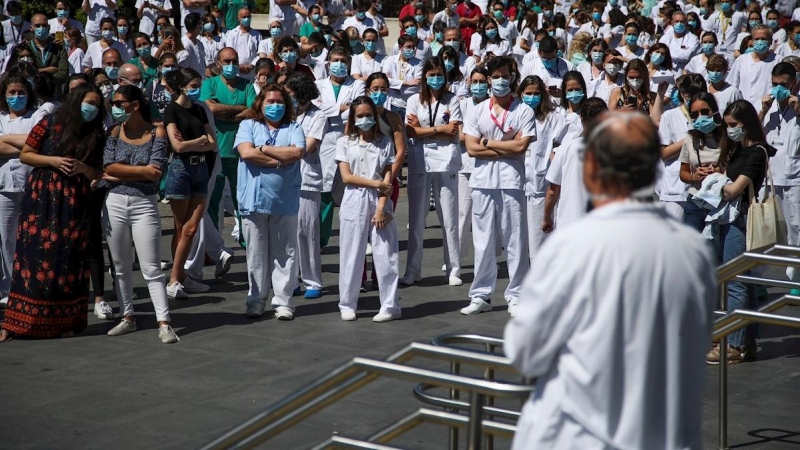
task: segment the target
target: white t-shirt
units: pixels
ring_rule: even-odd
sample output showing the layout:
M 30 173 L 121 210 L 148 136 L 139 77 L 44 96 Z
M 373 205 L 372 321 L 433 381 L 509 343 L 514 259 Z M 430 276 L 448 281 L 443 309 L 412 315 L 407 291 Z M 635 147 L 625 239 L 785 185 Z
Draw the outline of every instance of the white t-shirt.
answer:
M 511 54 L 511 44 L 517 40 L 511 41 L 504 39 L 494 43 L 492 42 L 486 44 L 485 48 L 481 48 L 482 38 L 479 33 L 473 33 L 471 40 L 470 48 L 472 55 L 481 58 L 488 53 L 492 53 L 496 56 L 506 56 Z
M 564 126 L 564 120 L 563 116 L 555 111 L 547 115 L 544 121 L 536 120 L 537 135 L 537 139 L 529 145 L 525 159 L 525 173 L 526 177 L 525 192 L 527 196 L 544 196 L 547 185 L 546 175 L 550 166 L 550 158 L 555 143 L 560 136 Z
M 741 92 L 735 87 L 730 85 L 726 85 L 726 87 L 721 91 L 713 93 L 714 98 L 717 102 L 718 106 L 720 112 L 724 112 L 730 104 L 737 100 L 743 99 Z
M 252 28 L 243 33 L 240 26 L 228 31 L 225 37 L 225 46 L 236 49 L 240 63 L 251 62 L 258 56 L 258 47 L 261 40 L 261 34 Z M 254 69 L 248 73 L 238 75 L 251 81 L 254 79 Z
M 682 164 L 689 164 L 691 172 L 694 172 L 701 164 L 718 163 L 721 151 L 720 147 L 720 143 L 716 142 L 712 139 L 704 139 L 704 143 L 688 134 L 687 134 L 680 152 L 679 161 Z M 698 189 L 702 186 L 702 182 L 695 182 L 690 185 Z
M 73 52 L 68 55 L 69 71 L 69 76 L 77 73 L 82 73 L 83 71 L 84 51 L 80 48 L 76 48 Z
M 48 20 L 48 24 L 50 28 L 50 34 L 54 35 L 57 33 L 62 32 L 67 28 L 74 28 L 79 30 L 83 36 L 84 32 L 84 25 L 80 21 L 73 19 L 69 18 L 66 23 L 65 27 L 58 18 L 53 18 Z
M 416 145 L 422 148 L 426 172 L 457 172 L 461 167 L 461 158 L 458 132 L 449 139 L 419 138 L 414 139 Z M 463 120 L 458 97 L 451 94 L 447 95 L 446 103 L 441 103 L 433 100 L 429 106 L 421 103 L 420 94 L 415 94 L 408 99 L 406 117 L 412 114 L 416 115 L 421 127 L 439 126 L 454 122 L 462 122 Z M 430 115 L 435 115 L 435 120 L 431 124 Z
M 679 157 L 676 157 L 669 161 L 660 160 L 659 165 L 659 171 L 656 184 L 656 192 L 662 201 L 684 201 L 686 198 L 686 193 L 687 185 L 681 181 L 679 177 L 680 165 Z M 682 140 L 687 137 L 689 130 L 693 128 L 689 119 L 683 107 L 679 107 L 667 111 L 663 113 L 659 126 L 659 138 L 662 146 L 666 146 Z
M 352 26 L 358 29 L 358 33 L 360 37 L 363 37 L 363 32 L 370 28 L 376 29 L 376 24 L 373 19 L 367 16 L 362 20 L 358 20 L 356 16 L 351 16 L 346 19 L 343 23 L 341 29 L 345 29 Z
M 496 117 L 492 111 L 493 99 L 491 98 L 481 103 L 476 109 L 476 113 L 465 118 L 463 129 L 465 135 L 492 140 L 512 140 L 519 133 L 536 139 L 536 128 L 533 110 L 520 101 L 515 99 L 509 103 L 509 110 L 500 117 Z M 524 153 L 519 155 L 505 158 L 491 159 L 475 158 L 475 167 L 470 178 L 470 187 L 474 189 L 498 189 L 523 190 L 525 182 L 524 169 Z
M 708 76 L 706 67 L 707 61 L 706 54 L 700 53 L 691 58 L 691 60 L 685 65 L 684 70 L 689 73 L 694 73 L 702 75 L 704 79 L 708 82 Z
M 766 60 L 755 62 L 753 53 L 747 53 L 739 56 L 734 62 L 727 77 L 726 81 L 730 84 L 738 88 L 744 99 L 748 101 L 759 111 L 762 97 L 766 95 L 772 87 L 771 80 L 771 72 L 773 67 L 779 63 L 782 58 L 770 53 Z
M 120 53 L 123 63 L 129 60 L 131 57 L 126 46 L 120 42 L 114 41 L 105 49 L 100 46 L 101 41 L 96 41 L 89 45 L 85 54 L 83 62 L 83 67 L 95 68 L 99 68 L 103 67 L 102 62 L 102 56 L 108 49 L 113 48 L 117 50 Z
M 363 53 L 354 56 L 352 60 L 350 73 L 364 76 L 368 76 L 377 72 L 381 72 L 383 62 L 387 57 L 377 52 L 374 58 L 369 58 Z
M 139 24 L 139 31 L 150 36 L 151 36 L 155 28 L 155 21 L 160 13 L 153 9 L 144 7 L 142 17 Z M 169 10 L 173 10 L 173 5 L 171 0 L 147 0 L 152 5 L 157 6 Z M 137 0 L 135 6 L 137 10 L 144 4 L 146 0 Z M 181 24 L 183 24 L 183 19 L 186 17 L 182 15 L 181 20 Z M 181 9 L 183 10 L 182 2 L 178 0 L 181 4 Z
M 382 180 L 384 171 L 386 167 L 391 165 L 395 162 L 394 145 L 392 139 L 384 135 L 379 135 L 377 140 L 370 142 L 361 142 L 360 138 L 344 135 L 337 140 L 335 158 L 336 162 L 345 162 L 349 164 L 351 172 L 354 175 L 373 180 Z
M 597 97 L 602 99 L 607 104 L 608 104 L 611 92 L 616 88 L 622 86 L 625 78 L 625 76 L 623 72 L 618 73 L 613 81 L 609 85 L 607 73 L 606 75 L 604 71 L 603 77 L 592 83 L 592 87 L 587 86 L 587 90 L 591 91 L 587 95 L 590 97 Z
M 52 104 L 47 103 L 38 108 L 29 108 L 27 112 L 24 116 L 12 119 L 9 113 L 4 112 L 0 112 L 0 136 L 5 135 L 12 135 L 19 134 L 28 135 L 35 125 L 54 109 Z M 28 174 L 32 171 L 32 167 L 21 163 L 18 156 L 0 160 L 0 192 L 24 192 L 25 187 Z
M 459 15 L 454 12 L 450 15 L 448 15 L 446 10 L 442 10 L 435 14 L 432 23 L 435 24 L 438 20 L 446 24 L 446 27 L 459 28 Z
M 302 181 L 301 190 L 319 192 L 322 190 L 323 182 L 323 177 L 318 145 L 315 151 L 307 153 L 301 161 L 301 169 Z M 297 116 L 296 120 L 301 126 L 306 137 L 311 137 L 318 140 L 320 145 L 327 130 L 328 123 L 327 118 L 323 112 L 314 105 L 310 105 L 306 112 Z
M 776 55 L 777 55 L 782 59 L 788 56 L 796 56 L 800 57 L 800 47 L 796 50 L 794 50 L 790 47 L 788 42 L 779 45 L 775 51 Z
M 108 7 L 106 0 L 87 0 L 91 8 L 86 21 L 85 34 L 98 37 L 101 36 L 100 23 L 103 19 L 108 17 L 114 19 L 114 10 Z M 111 0 L 116 5 L 116 1 Z
M 645 48 L 641 47 L 637 47 L 635 51 L 631 52 L 627 46 L 621 46 L 617 48 L 617 49 L 624 58 L 629 59 L 638 59 L 643 60 L 646 52 Z
M 583 164 L 580 153 L 583 147 L 583 138 L 577 138 L 568 141 L 554 150 L 555 155 L 546 175 L 546 180 L 550 183 L 561 186 L 556 212 L 555 227 L 559 230 L 586 215 L 589 196 L 583 181 Z

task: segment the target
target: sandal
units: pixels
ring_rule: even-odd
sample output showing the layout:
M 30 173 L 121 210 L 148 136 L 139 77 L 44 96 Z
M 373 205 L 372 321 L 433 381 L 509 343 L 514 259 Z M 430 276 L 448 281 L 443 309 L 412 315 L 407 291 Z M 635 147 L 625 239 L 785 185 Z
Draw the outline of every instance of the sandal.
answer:
M 14 338 L 13 334 L 9 332 L 6 330 L 0 330 L 0 343 L 5 343 L 10 341 Z

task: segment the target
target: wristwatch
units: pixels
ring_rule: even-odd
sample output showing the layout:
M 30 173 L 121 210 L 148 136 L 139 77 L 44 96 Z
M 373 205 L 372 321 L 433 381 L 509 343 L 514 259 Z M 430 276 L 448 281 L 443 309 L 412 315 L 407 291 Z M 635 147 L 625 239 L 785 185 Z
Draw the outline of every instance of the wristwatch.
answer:
M 281 168 L 282 164 L 280 160 L 277 160 L 277 163 L 276 168 L 279 169 Z
M 482 142 L 483 146 L 486 148 L 488 148 L 488 144 L 489 140 L 488 138 L 484 138 Z

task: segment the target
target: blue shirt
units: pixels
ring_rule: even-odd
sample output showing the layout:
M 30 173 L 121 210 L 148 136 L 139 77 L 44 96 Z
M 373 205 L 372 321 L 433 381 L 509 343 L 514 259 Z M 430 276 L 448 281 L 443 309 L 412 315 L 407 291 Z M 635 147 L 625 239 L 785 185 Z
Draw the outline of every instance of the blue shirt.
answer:
M 300 161 L 277 168 L 267 167 L 249 163 L 240 158 L 238 165 L 237 197 L 240 214 L 244 216 L 254 213 L 289 216 L 298 214 L 301 183 Z M 305 149 L 305 136 L 301 126 L 295 122 L 283 126 L 276 131 L 270 131 L 266 124 L 248 118 L 240 123 L 233 148 L 238 150 L 238 146 L 243 143 L 250 143 L 257 147 L 261 145 L 292 146 Z

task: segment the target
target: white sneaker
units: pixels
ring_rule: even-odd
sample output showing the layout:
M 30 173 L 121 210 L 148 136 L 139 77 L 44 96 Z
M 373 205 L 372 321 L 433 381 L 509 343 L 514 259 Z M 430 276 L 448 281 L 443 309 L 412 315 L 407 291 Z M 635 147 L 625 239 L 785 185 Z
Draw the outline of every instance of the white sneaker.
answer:
M 386 313 L 379 313 L 373 317 L 373 322 L 380 323 L 388 322 L 394 320 L 402 318 L 400 313 L 394 315 Z
M 422 276 L 420 275 L 414 275 L 408 274 L 401 278 L 400 280 L 400 284 L 407 285 L 413 285 L 414 283 L 422 280 Z
M 174 299 L 184 299 L 188 298 L 188 294 L 183 290 L 184 286 L 180 282 L 176 282 L 171 284 L 168 284 L 166 289 L 168 297 Z
M 180 340 L 171 326 L 166 324 L 164 325 L 160 325 L 158 335 L 162 342 L 163 343 L 168 344 L 177 342 Z
M 164 260 L 160 261 L 160 266 L 162 270 L 165 270 L 172 266 L 172 263 L 168 261 L 162 261 Z
M 449 285 L 452 286 L 459 286 L 463 285 L 463 282 L 460 277 L 452 276 L 450 276 L 449 279 Z
M 246 309 L 245 316 L 252 319 L 259 318 L 263 316 L 265 312 L 265 306 L 257 303 L 248 304 Z
M 355 321 L 356 319 L 356 313 L 353 311 L 348 311 L 344 312 L 341 312 L 341 319 L 344 321 Z
M 490 304 L 479 298 L 472 298 L 470 305 L 460 310 L 460 313 L 466 315 L 473 315 L 485 312 L 491 311 L 492 308 Z
M 366 256 L 371 256 L 373 253 L 372 245 L 368 242 L 366 248 Z
M 442 269 L 443 272 L 446 272 L 447 269 L 446 264 L 443 264 Z
M 8 300 L 9 300 L 7 296 L 0 299 L 0 310 L 3 310 L 7 308 Z
M 227 252 L 223 252 L 222 256 L 219 259 L 216 264 L 215 274 L 215 278 L 220 278 L 226 274 L 230 270 L 232 262 L 232 257 L 233 255 Z
M 137 327 L 134 321 L 131 321 L 123 319 L 119 324 L 110 330 L 107 334 L 110 336 L 118 336 L 126 334 L 137 331 Z
M 184 292 L 189 294 L 202 293 L 209 291 L 210 287 L 205 284 L 195 280 L 188 276 L 187 275 L 184 279 L 182 284 Z
M 509 303 L 508 306 L 508 312 L 509 314 L 512 318 L 516 316 L 517 304 L 516 302 L 512 303 Z
M 283 306 L 279 306 L 275 308 L 275 316 L 278 320 L 285 321 L 290 321 L 294 319 L 293 312 L 289 307 Z
M 112 308 L 103 300 L 99 301 L 101 302 L 95 303 L 94 308 L 94 312 L 97 318 L 104 320 L 113 320 L 114 316 Z

